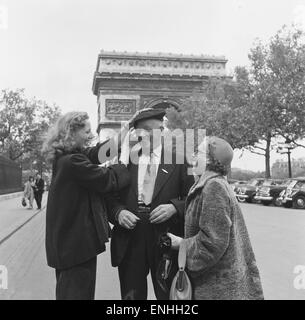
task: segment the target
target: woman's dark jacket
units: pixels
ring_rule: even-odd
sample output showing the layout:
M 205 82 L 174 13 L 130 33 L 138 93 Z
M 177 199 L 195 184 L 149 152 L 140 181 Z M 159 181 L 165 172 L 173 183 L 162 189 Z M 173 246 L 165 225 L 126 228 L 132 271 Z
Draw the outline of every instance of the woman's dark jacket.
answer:
M 99 144 L 95 147 L 86 149 L 84 152 L 77 151 L 73 153 L 60 155 L 54 160 L 52 180 L 49 191 L 46 218 L 46 245 L 47 261 L 49 266 L 58 269 L 65 269 L 83 263 L 94 257 L 105 250 L 105 243 L 108 242 L 109 234 L 109 228 L 103 195 L 110 192 L 115 192 L 129 184 L 129 173 L 125 166 L 120 164 L 106 168 L 98 167 L 98 150 L 101 145 Z

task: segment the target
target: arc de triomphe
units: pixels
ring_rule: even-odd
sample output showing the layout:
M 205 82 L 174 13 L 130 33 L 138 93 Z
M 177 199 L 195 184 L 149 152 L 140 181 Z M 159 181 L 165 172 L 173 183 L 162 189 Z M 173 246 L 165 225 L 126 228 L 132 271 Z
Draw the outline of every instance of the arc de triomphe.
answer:
M 183 100 L 191 95 L 194 90 L 202 87 L 202 83 L 212 76 L 226 77 L 226 65 L 227 61 L 225 57 L 167 54 L 112 52 L 101 51 L 98 58 L 93 84 L 93 93 L 97 96 L 98 110 L 98 127 L 97 132 L 102 139 L 110 135 L 110 129 L 120 129 L 120 120 L 128 120 L 136 110 L 148 107 L 161 107 L 166 108 L 172 106 L 178 108 Z

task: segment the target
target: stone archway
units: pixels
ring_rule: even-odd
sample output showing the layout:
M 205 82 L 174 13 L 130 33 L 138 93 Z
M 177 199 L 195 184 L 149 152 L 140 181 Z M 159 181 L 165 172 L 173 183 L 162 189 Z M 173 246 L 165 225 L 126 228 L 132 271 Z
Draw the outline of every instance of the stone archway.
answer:
M 144 108 L 157 108 L 155 109 L 161 108 L 166 109 L 172 107 L 177 108 L 175 109 L 180 110 L 180 104 L 177 100 L 170 98 L 156 98 L 158 99 L 153 99 L 144 105 Z
M 198 55 L 167 54 L 118 52 L 107 52 L 103 51 L 99 54 L 93 82 L 93 93 L 97 96 L 98 110 L 98 126 L 97 131 L 101 138 L 108 129 L 120 130 L 121 121 L 127 121 L 137 110 L 148 107 L 155 108 L 162 108 L 166 109 L 172 106 L 178 110 L 182 109 L 183 102 L 196 90 L 202 90 L 203 84 L 211 77 L 215 77 L 228 78 L 226 74 L 226 65 L 227 61 L 225 57 L 221 57 Z

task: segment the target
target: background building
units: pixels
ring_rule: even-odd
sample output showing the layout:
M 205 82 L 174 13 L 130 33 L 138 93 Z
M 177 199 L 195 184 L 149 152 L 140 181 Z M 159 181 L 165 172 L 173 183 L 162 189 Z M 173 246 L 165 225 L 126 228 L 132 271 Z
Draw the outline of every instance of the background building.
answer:
M 182 100 L 189 96 L 195 90 L 201 88 L 204 81 L 213 76 L 222 77 L 226 77 L 226 65 L 227 61 L 225 57 L 182 55 L 171 54 L 105 52 L 101 51 L 98 58 L 93 84 L 93 93 L 97 96 L 98 110 L 98 127 L 97 131 L 101 139 L 111 135 L 111 129 L 119 130 L 121 120 L 127 120 L 139 109 L 150 107 L 163 108 L 174 107 L 179 108 Z

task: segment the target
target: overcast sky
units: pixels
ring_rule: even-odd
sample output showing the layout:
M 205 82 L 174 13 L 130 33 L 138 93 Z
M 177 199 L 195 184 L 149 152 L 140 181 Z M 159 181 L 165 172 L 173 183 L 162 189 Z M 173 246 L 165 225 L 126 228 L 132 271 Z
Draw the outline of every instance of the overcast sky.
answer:
M 98 54 L 101 49 L 106 50 L 198 54 L 225 55 L 228 60 L 227 69 L 230 73 L 236 65 L 248 65 L 247 55 L 256 37 L 267 41 L 284 24 L 295 22 L 305 25 L 305 0 L 175 0 L 0 0 L 0 88 L 25 88 L 28 97 L 35 96 L 51 103 L 56 102 L 64 112 L 72 110 L 86 110 L 90 115 L 93 128 L 96 129 L 97 113 L 96 97 L 92 94 L 91 87 Z M 246 153 L 240 159 L 237 152 L 233 165 L 247 169 L 264 170 L 264 158 Z M 304 154 L 304 149 L 294 151 L 293 155 L 296 159 Z M 8 11 L 7 25 L 3 16 Z M 273 154 L 272 161 L 281 156 Z

